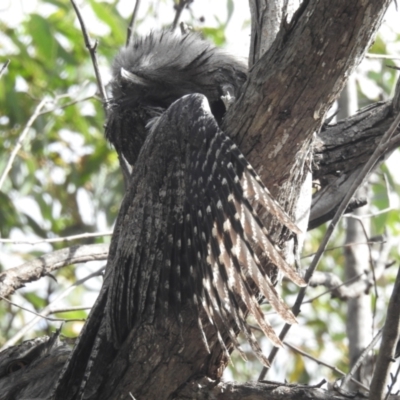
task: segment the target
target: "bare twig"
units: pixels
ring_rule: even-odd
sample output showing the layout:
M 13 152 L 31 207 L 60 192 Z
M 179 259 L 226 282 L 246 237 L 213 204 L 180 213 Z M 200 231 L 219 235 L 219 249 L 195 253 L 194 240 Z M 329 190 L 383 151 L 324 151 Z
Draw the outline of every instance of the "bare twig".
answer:
M 16 335 L 8 340 L 0 349 L 1 351 L 8 347 L 16 344 L 26 333 L 30 331 L 35 324 L 45 316 L 49 315 L 54 309 L 54 305 L 63 299 L 67 296 L 77 287 L 81 285 L 90 279 L 103 273 L 105 265 L 98 270 L 77 281 L 65 290 L 53 301 L 40 312 L 40 316 L 35 317 L 21 329 L 20 329 Z
M 92 45 L 92 43 L 87 30 L 83 19 L 79 9 L 74 0 L 70 0 L 72 5 L 73 6 L 79 21 L 84 39 L 85 44 L 90 54 L 92 61 L 95 73 L 99 91 L 102 98 L 104 102 L 104 107 L 106 107 L 107 101 L 107 95 L 104 87 L 99 69 L 98 64 L 96 53 L 98 43 L 97 39 Z
M 16 267 L 8 269 L 0 274 L 0 296 L 7 297 L 29 282 L 37 280 L 44 276 L 48 275 L 53 271 L 71 264 L 97 260 L 107 260 L 109 244 L 94 244 L 92 245 L 86 245 L 74 246 L 50 253 Z
M 380 54 L 368 53 L 366 54 L 366 58 L 375 59 L 395 60 L 400 60 L 400 57 L 396 56 Z
M 379 243 L 384 243 L 383 241 L 369 240 L 365 242 L 360 242 L 346 243 L 342 245 L 338 246 L 336 246 L 325 249 L 325 253 L 329 251 L 338 250 L 336 249 L 341 249 L 358 245 L 374 244 Z M 312 253 L 310 253 L 305 255 L 300 258 L 302 259 L 309 258 L 315 256 L 316 252 Z M 348 216 L 343 216 L 346 217 Z
M 3 173 L 0 178 L 0 191 L 2 187 L 7 176 L 11 169 L 13 163 L 18 153 L 22 146 L 24 140 L 33 124 L 40 114 L 42 109 L 45 105 L 49 99 L 43 98 L 37 106 L 34 112 L 28 121 L 19 137 L 16 145 L 10 156 Z
M 95 98 L 93 95 L 91 95 L 80 99 L 74 100 L 62 105 L 56 106 L 55 107 L 51 109 L 45 110 L 39 113 L 39 115 L 43 115 L 46 114 L 51 113 L 57 110 L 66 108 L 72 105 L 74 105 L 81 102 Z M 62 97 L 64 96 L 57 96 L 56 100 Z M 71 96 L 68 94 L 66 94 L 67 97 Z
M 388 390 L 386 394 L 385 399 L 386 400 L 388 399 L 394 386 L 397 381 L 398 375 L 399 377 L 400 369 L 400 363 L 398 366 L 395 374 L 390 374 L 391 376 L 391 383 L 388 388 Z
M 109 236 L 111 236 L 113 232 L 111 231 L 104 231 L 106 232 L 85 233 L 81 234 L 62 237 L 34 240 L 30 241 L 22 240 L 4 239 L 0 239 L 0 243 L 5 243 L 17 245 L 22 244 L 27 244 L 34 245 L 46 243 L 68 242 L 69 241 L 91 238 Z
M 341 387 L 346 387 L 349 381 L 352 380 L 353 382 L 353 377 L 361 365 L 363 361 L 368 354 L 373 348 L 377 342 L 380 338 L 383 330 L 379 330 L 368 346 L 364 349 L 353 366 L 350 372 L 347 374 L 345 378 L 342 382 Z
M 311 286 L 323 285 L 327 287 L 329 287 L 329 289 L 322 293 L 306 301 L 303 301 L 303 304 L 311 303 L 315 300 L 326 294 L 336 291 L 338 292 L 339 287 L 343 289 L 338 293 L 338 297 L 342 299 L 343 297 L 347 299 L 348 298 L 356 297 L 352 292 L 351 296 L 350 294 L 346 294 L 346 289 L 345 285 L 349 285 L 348 284 L 358 280 L 361 276 L 365 274 L 365 272 L 363 272 L 351 278 L 344 282 L 342 282 L 341 281 L 339 277 L 335 276 L 336 283 L 337 282 L 341 282 L 331 287 L 330 288 L 328 282 L 327 284 L 328 278 L 325 282 L 321 283 L 314 284 Z M 365 287 L 363 290 L 365 291 Z
M 374 293 L 377 300 L 379 296 L 379 294 L 377 288 L 377 281 L 375 271 L 375 263 L 373 258 L 372 253 L 371 245 L 368 244 L 368 248 L 370 264 L 370 268 L 372 273 L 374 285 Z M 354 219 L 356 219 L 359 223 L 360 224 L 363 231 L 365 237 L 368 242 L 369 240 L 368 233 L 365 227 L 363 220 L 354 215 L 353 214 Z M 374 317 L 375 315 L 375 308 L 374 310 Z
M 305 281 L 309 282 L 318 265 L 321 258 L 326 248 L 328 242 L 336 226 L 346 209 L 351 199 L 366 177 L 384 154 L 393 139 L 400 140 L 400 135 L 393 137 L 397 129 L 400 122 L 400 113 L 399 113 L 390 127 L 383 136 L 376 149 L 353 182 L 346 195 L 343 199 L 334 216 L 319 247 L 316 255 L 308 268 L 304 277 Z M 300 290 L 292 310 L 295 316 L 299 315 L 301 305 L 304 299 L 307 287 L 300 288 Z M 283 341 L 291 327 L 289 324 L 285 324 L 280 333 L 279 337 L 281 341 Z M 279 349 L 278 347 L 274 347 L 268 358 L 271 365 Z M 259 380 L 263 380 L 270 368 L 264 367 L 260 375 Z
M 346 376 L 345 372 L 342 371 L 336 367 L 321 360 L 314 357 L 289 343 L 285 341 L 283 343 L 287 346 L 293 350 L 306 357 L 314 361 L 318 364 L 325 366 L 330 369 L 339 374 L 343 376 Z M 350 377 L 351 380 L 362 388 L 366 390 L 370 389 L 367 387 L 362 383 L 358 381 L 352 377 Z
M 0 70 L 0 79 L 7 68 L 10 63 L 10 60 L 7 60 L 3 65 Z
M 84 322 L 86 320 L 84 319 L 70 319 L 56 318 L 48 317 L 44 315 L 42 315 L 33 310 L 31 310 L 25 307 L 15 303 L 5 298 L 0 296 L 1 299 L 5 301 L 11 305 L 33 314 L 41 318 L 54 322 L 67 322 L 72 321 L 76 322 L 76 321 L 80 322 Z
M 380 400 L 384 398 L 384 393 L 387 379 L 389 375 L 391 363 L 394 359 L 396 345 L 399 338 L 400 332 L 400 268 L 399 268 L 392 294 L 389 302 L 385 324 L 383 330 L 382 339 L 380 348 L 374 372 L 371 383 L 370 394 L 370 398 L 373 399 Z
M 194 0 L 179 0 L 179 3 L 175 6 L 176 10 L 174 20 L 171 27 L 171 31 L 175 31 L 175 30 L 178 25 L 180 18 L 181 14 L 185 7 L 193 1 Z
M 89 310 L 93 307 L 75 306 L 71 306 L 69 307 L 61 307 L 55 308 L 57 307 L 53 307 L 49 310 L 49 314 L 63 313 L 79 311 L 84 311 Z
M 135 5 L 127 30 L 126 47 L 128 47 L 133 35 L 134 27 L 136 20 L 138 12 L 140 5 L 140 0 L 136 0 Z

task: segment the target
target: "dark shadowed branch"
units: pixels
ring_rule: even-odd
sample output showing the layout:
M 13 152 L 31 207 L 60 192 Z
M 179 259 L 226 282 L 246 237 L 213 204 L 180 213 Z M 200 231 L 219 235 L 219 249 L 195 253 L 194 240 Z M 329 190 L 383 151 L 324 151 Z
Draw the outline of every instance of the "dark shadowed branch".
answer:
M 137 21 L 137 17 L 140 5 L 140 0 L 136 0 L 134 9 L 128 26 L 127 31 L 126 46 L 128 46 L 132 38 L 134 30 L 136 19 Z
M 3 74 L 6 70 L 9 64 L 10 64 L 10 60 L 7 60 L 2 66 L 0 70 L 0 78 L 1 78 Z
M 391 367 L 391 365 L 394 360 L 396 345 L 399 339 L 400 331 L 400 268 L 399 268 L 396 280 L 388 307 L 385 325 L 384 325 L 381 344 L 377 360 L 373 377 L 371 382 L 370 395 L 371 399 L 379 400 L 383 399 L 387 381 Z
M 95 72 L 97 82 L 100 95 L 104 102 L 105 108 L 107 104 L 107 96 L 105 88 L 103 84 L 101 75 L 99 69 L 96 52 L 96 49 L 98 44 L 97 39 L 93 44 L 92 42 L 84 22 L 83 18 L 77 5 L 74 0 L 70 0 L 73 6 L 79 21 L 84 39 L 85 44 L 90 54 Z
M 179 0 L 179 3 L 175 5 L 176 13 L 175 11 L 175 16 L 172 24 L 171 29 L 173 32 L 177 28 L 181 15 L 185 7 L 187 6 L 195 0 Z

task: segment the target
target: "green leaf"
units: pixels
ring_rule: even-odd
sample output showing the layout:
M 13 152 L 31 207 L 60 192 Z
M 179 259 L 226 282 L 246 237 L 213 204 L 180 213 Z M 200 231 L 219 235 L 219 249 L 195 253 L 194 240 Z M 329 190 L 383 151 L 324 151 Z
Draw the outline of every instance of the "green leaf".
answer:
M 125 42 L 126 32 L 127 28 L 127 24 L 125 20 L 118 14 L 114 5 L 108 3 L 91 0 L 90 3 L 93 10 L 98 18 L 108 26 L 111 30 L 111 34 L 114 41 L 121 44 Z
M 31 14 L 30 18 L 27 25 L 30 33 L 31 33 L 34 45 L 37 53 L 37 57 L 45 64 L 48 66 L 54 66 L 55 59 L 56 57 L 57 43 L 55 40 L 53 31 L 50 24 L 41 16 L 37 14 Z

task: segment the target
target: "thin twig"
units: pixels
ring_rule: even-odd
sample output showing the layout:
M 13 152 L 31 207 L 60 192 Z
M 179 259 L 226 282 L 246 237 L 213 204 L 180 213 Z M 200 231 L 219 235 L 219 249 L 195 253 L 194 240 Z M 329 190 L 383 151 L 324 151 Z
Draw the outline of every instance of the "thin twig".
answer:
M 383 330 L 379 330 L 370 343 L 362 352 L 359 356 L 357 360 L 350 371 L 342 382 L 341 385 L 343 388 L 347 386 L 349 381 L 352 380 L 353 382 L 353 377 L 361 365 L 363 361 L 368 354 L 373 348 L 377 342 L 380 338 Z
M 331 251 L 344 248 L 351 247 L 359 245 L 363 245 L 376 244 L 376 243 L 381 244 L 386 242 L 382 241 L 368 240 L 370 241 L 362 242 L 356 242 L 348 243 L 338 246 L 336 246 L 325 249 L 325 253 L 329 251 Z M 301 257 L 302 260 L 306 258 L 309 258 L 314 256 L 318 253 L 315 252 L 314 253 L 310 253 L 305 255 Z M 344 215 L 343 217 L 349 217 L 345 215 Z
M 136 20 L 140 4 L 140 0 L 136 0 L 135 5 L 127 30 L 126 46 L 127 48 L 132 38 L 134 30 L 134 27 Z
M 33 124 L 40 114 L 42 109 L 45 105 L 49 99 L 43 98 L 37 106 L 34 112 L 28 121 L 19 137 L 16 145 L 14 149 L 11 154 L 6 166 L 0 179 L 0 191 L 8 174 L 10 171 L 13 163 L 18 153 L 22 146 L 24 140 Z
M 383 136 L 379 144 L 350 187 L 345 197 L 344 197 L 333 218 L 320 245 L 316 255 L 308 268 L 304 277 L 304 280 L 308 283 L 317 267 L 335 228 L 345 211 L 351 199 L 366 177 L 384 154 L 393 139 L 400 140 L 400 136 L 393 137 L 400 122 L 400 113 L 399 113 L 390 127 Z M 299 315 L 301 305 L 304 299 L 307 288 L 307 286 L 300 289 L 295 303 L 292 309 L 295 316 Z M 283 341 L 291 327 L 289 324 L 285 324 L 280 333 L 279 337 L 281 341 Z M 271 365 L 279 350 L 279 347 L 274 347 L 270 353 L 268 359 Z M 263 380 L 265 377 L 270 367 L 264 367 L 260 373 L 259 380 Z
M 78 306 L 69 306 L 71 307 L 66 307 L 52 308 L 49 310 L 49 314 L 64 313 L 71 312 L 82 311 L 91 310 L 92 307 Z
M 10 63 L 10 60 L 7 60 L 3 65 L 0 70 L 0 79 L 7 68 Z
M 61 106 L 57 106 L 51 109 L 46 110 L 42 111 L 46 103 L 50 103 L 50 100 L 45 98 L 40 101 L 33 114 L 28 121 L 20 136 L 7 164 L 0 179 L 0 191 L 4 183 L 4 182 L 12 167 L 12 165 L 18 153 L 22 146 L 24 140 L 30 129 L 35 121 L 39 116 L 54 112 L 55 110 L 62 109 L 86 100 L 91 98 L 94 96 L 89 96 L 79 100 L 75 100 Z M 70 97 L 69 93 L 64 95 L 60 95 L 55 98 L 56 102 L 59 99 L 63 97 Z
M 388 388 L 388 390 L 385 397 L 385 400 L 387 400 L 389 397 L 393 388 L 397 381 L 398 375 L 399 377 L 400 369 L 400 364 L 399 364 L 396 371 L 395 375 L 391 374 L 391 383 Z
M 74 283 L 62 292 L 48 305 L 40 312 L 40 316 L 36 316 L 21 329 L 0 348 L 0 352 L 10 346 L 14 345 L 28 332 L 33 328 L 38 321 L 42 319 L 42 317 L 50 314 L 52 309 L 54 309 L 54 305 L 66 297 L 77 287 L 81 285 L 93 277 L 101 275 L 105 269 L 105 265 L 99 269 Z
M 84 319 L 70 319 L 56 318 L 48 317 L 44 315 L 42 315 L 33 310 L 31 310 L 25 307 L 15 303 L 5 298 L 0 296 L 1 299 L 14 306 L 18 308 L 33 314 L 41 318 L 54 322 L 65 322 L 74 321 L 83 322 L 86 320 Z
M 86 47 L 89 51 L 92 61 L 100 94 L 104 102 L 104 106 L 105 108 L 108 100 L 104 85 L 103 84 L 101 76 L 99 69 L 98 64 L 96 53 L 98 42 L 97 40 L 92 44 L 87 30 L 83 19 L 79 9 L 74 0 L 70 0 L 73 7 L 78 18 Z
M 342 376 L 346 376 L 345 372 L 342 371 L 336 367 L 314 357 L 300 349 L 285 341 L 283 343 L 287 346 L 293 350 L 306 357 L 314 361 L 318 364 L 325 366 L 330 369 L 339 374 Z M 366 390 L 370 389 L 367 387 L 362 383 L 355 379 L 355 378 L 351 377 L 350 379 L 356 384 L 362 388 Z
M 386 321 L 383 329 L 381 345 L 375 367 L 374 373 L 371 381 L 370 398 L 373 399 L 380 400 L 384 398 L 384 393 L 387 379 L 389 375 L 391 363 L 396 360 L 394 360 L 396 345 L 398 341 L 400 332 L 400 268 L 399 268 L 387 311 Z
M 330 293 L 336 290 L 341 287 L 358 280 L 361 276 L 365 274 L 365 272 L 364 272 L 357 275 L 338 285 L 336 285 L 322 293 L 308 300 L 304 301 L 303 302 L 302 304 L 312 303 L 315 300 L 321 297 L 326 294 Z
M 379 59 L 400 60 L 400 57 L 396 56 L 387 55 L 381 54 L 367 53 L 366 56 L 366 58 L 375 59 Z
M 375 271 L 375 263 L 372 254 L 372 250 L 370 245 L 369 244 L 367 245 L 369 253 L 370 267 L 372 274 L 374 285 L 374 292 L 376 300 L 379 298 L 379 294 L 377 288 L 377 281 Z M 357 220 L 360 224 L 363 231 L 365 237 L 367 241 L 369 240 L 368 233 L 365 227 L 364 223 L 362 219 L 357 219 Z M 376 311 L 374 308 L 374 316 L 375 318 L 375 313 Z
M 77 104 L 90 99 L 96 98 L 95 96 L 91 95 L 80 99 L 74 100 L 65 104 L 57 106 L 54 107 L 54 108 L 42 111 L 39 115 L 43 115 L 54 112 L 55 111 L 69 107 L 69 106 Z M 58 96 L 57 99 L 61 98 L 63 96 Z M 70 95 L 71 94 L 67 94 L 68 98 Z
M 94 238 L 98 237 L 111 236 L 113 233 L 113 231 L 104 231 L 106 232 L 85 233 L 81 234 L 62 237 L 34 240 L 30 241 L 22 240 L 4 239 L 0 239 L 0 243 L 4 243 L 17 245 L 24 244 L 34 245 L 46 243 L 69 242 L 67 241 L 79 240 L 89 238 Z
M 176 11 L 175 15 L 174 20 L 171 27 L 171 31 L 175 31 L 176 27 L 177 28 L 181 15 L 182 12 L 185 7 L 193 1 L 191 0 L 179 0 L 179 3 L 174 7 L 176 7 Z
M 7 297 L 29 282 L 35 281 L 44 276 L 50 275 L 53 271 L 68 265 L 85 262 L 92 261 L 106 260 L 108 256 L 109 244 L 93 244 L 91 245 L 83 245 L 73 246 L 52 252 L 16 267 L 10 268 L 4 271 L 0 275 L 0 296 Z

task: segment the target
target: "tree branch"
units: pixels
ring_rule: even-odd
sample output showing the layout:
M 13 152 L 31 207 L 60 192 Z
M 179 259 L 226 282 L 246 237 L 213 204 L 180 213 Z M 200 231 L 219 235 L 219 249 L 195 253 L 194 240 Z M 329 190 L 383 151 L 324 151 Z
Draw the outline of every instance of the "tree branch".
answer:
M 391 364 L 394 360 L 396 345 L 399 338 L 400 332 L 400 268 L 399 268 L 392 294 L 388 307 L 386 321 L 383 330 L 382 339 L 373 377 L 371 382 L 370 395 L 371 399 L 380 400 L 384 398 L 384 392 L 386 385 L 387 379 L 389 375 Z
M 316 269 L 323 254 L 330 238 L 337 224 L 342 216 L 354 194 L 361 185 L 366 177 L 382 156 L 387 150 L 388 144 L 396 131 L 400 122 L 400 114 L 399 112 L 389 129 L 382 138 L 377 148 L 356 178 L 352 184 L 348 192 L 344 198 L 329 226 L 316 254 L 312 262 L 307 270 L 304 278 L 306 282 L 309 282 L 313 274 Z M 297 316 L 300 312 L 300 308 L 304 298 L 307 287 L 305 287 L 300 289 L 300 290 L 295 303 L 292 309 L 295 316 Z M 279 336 L 282 341 L 292 326 L 286 323 Z M 280 348 L 274 347 L 268 358 L 271 364 Z M 269 368 L 264 367 L 260 375 L 260 380 L 263 379 Z
M 48 315 L 53 312 L 55 304 L 56 304 L 66 297 L 77 287 L 81 285 L 90 279 L 103 273 L 105 265 L 96 271 L 88 275 L 83 278 L 78 280 L 71 285 L 60 293 L 54 300 L 43 309 L 41 311 L 38 316 L 35 317 L 31 320 L 25 325 L 11 338 L 0 348 L 0 352 L 1 351 L 8 347 L 16 344 L 27 333 L 44 317 Z
M 126 46 L 127 48 L 132 38 L 135 24 L 140 5 L 140 0 L 136 0 L 134 9 L 128 26 L 127 33 L 126 44 Z
M 37 280 L 44 276 L 48 275 L 53 271 L 68 265 L 72 264 L 98 260 L 107 260 L 109 244 L 93 244 L 91 245 L 86 245 L 74 246 L 50 253 L 16 267 L 7 270 L 0 274 L 0 297 L 7 297 L 23 286 L 27 283 Z
M 73 7 L 75 11 L 79 21 L 84 39 L 85 45 L 89 51 L 92 61 L 93 65 L 98 86 L 99 92 L 104 102 L 104 106 L 106 106 L 108 98 L 104 87 L 99 69 L 96 53 L 98 43 L 96 40 L 93 45 L 91 41 L 86 27 L 82 16 L 79 9 L 74 0 L 70 0 Z
M 176 11 L 175 15 L 174 20 L 171 27 L 171 31 L 175 31 L 175 30 L 178 25 L 180 18 L 182 12 L 187 5 L 188 5 L 195 0 L 179 0 L 179 3 L 176 5 L 175 6 Z
M 6 70 L 9 64 L 10 64 L 10 60 L 7 60 L 2 66 L 0 70 L 0 78 L 1 78 L 3 74 Z
M 202 382 L 194 381 L 179 392 L 179 395 L 175 398 L 181 400 L 201 400 L 212 397 L 217 400 L 349 400 L 349 398 L 356 400 L 365 400 L 365 396 L 357 393 L 347 393 L 341 394 L 333 390 L 325 390 L 315 386 L 299 385 L 293 385 L 275 382 L 261 383 L 252 383 L 238 384 L 229 382 L 216 384 L 212 382 L 204 381 Z M 393 395 L 388 398 L 391 400 L 399 400 L 400 396 Z
M 320 189 L 314 194 L 313 198 L 309 223 L 310 230 L 332 218 L 338 206 L 357 175 L 357 170 L 368 161 L 382 137 L 392 123 L 400 107 L 400 80 L 398 80 L 393 99 L 386 102 L 380 102 L 367 106 L 356 114 L 335 124 L 325 127 L 319 135 L 315 150 L 315 162 L 313 166 L 313 179 L 319 181 Z M 380 162 L 384 161 L 398 145 L 397 139 L 389 142 L 386 153 L 382 155 Z M 361 199 L 354 199 L 353 208 L 361 206 L 366 202 Z
M 0 178 L 0 191 L 2 187 L 7 176 L 11 169 L 13 163 L 18 153 L 22 146 L 24 140 L 30 129 L 35 121 L 41 113 L 41 112 L 48 100 L 49 99 L 43 98 L 37 106 L 34 112 L 28 121 L 19 137 L 16 145 L 10 156 L 10 157 Z

